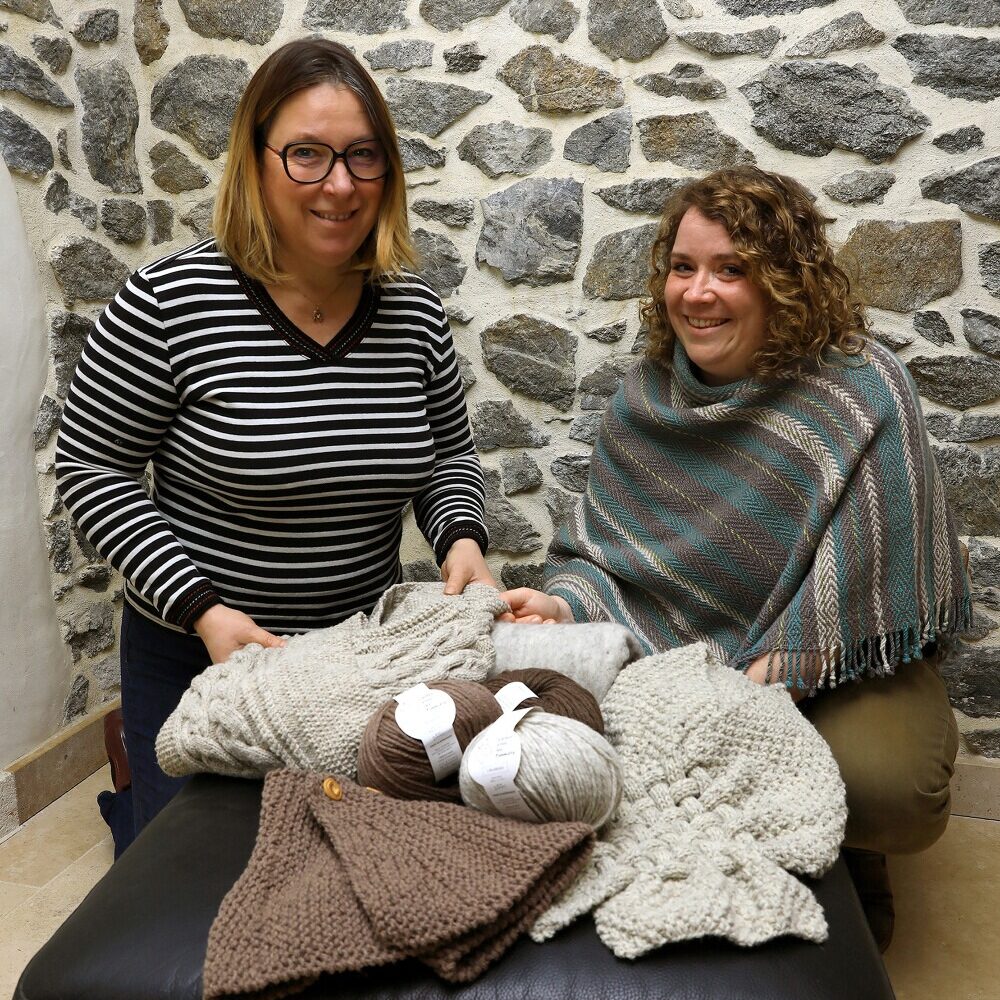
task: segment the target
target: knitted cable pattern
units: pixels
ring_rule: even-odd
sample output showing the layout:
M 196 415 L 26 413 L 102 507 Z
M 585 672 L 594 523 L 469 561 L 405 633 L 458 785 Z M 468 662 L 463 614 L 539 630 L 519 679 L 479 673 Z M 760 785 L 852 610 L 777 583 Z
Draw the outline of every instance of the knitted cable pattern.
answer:
M 532 938 L 542 942 L 583 913 L 593 910 L 599 937 L 621 958 L 636 958 L 668 942 L 712 935 L 750 946 L 786 934 L 821 942 L 828 935 L 825 917 L 812 892 L 789 872 L 819 877 L 836 861 L 846 821 L 845 790 L 830 749 L 781 688 L 759 686 L 715 660 L 705 644 L 699 643 L 635 662 L 619 675 L 602 705 L 608 739 L 621 755 L 625 778 L 624 797 L 617 817 L 606 827 L 584 874 L 533 927 Z
M 249 778 L 283 767 L 330 771 L 354 777 L 360 737 L 370 716 L 383 703 L 411 685 L 444 678 L 482 681 L 493 664 L 493 645 L 489 635 L 496 615 L 508 608 L 494 588 L 471 584 L 462 595 L 444 596 L 442 584 L 401 584 L 386 593 L 369 616 L 360 613 L 335 626 L 290 638 L 283 649 L 267 649 L 252 643 L 197 676 L 157 736 L 156 753 L 163 771 L 177 776 L 204 771 Z

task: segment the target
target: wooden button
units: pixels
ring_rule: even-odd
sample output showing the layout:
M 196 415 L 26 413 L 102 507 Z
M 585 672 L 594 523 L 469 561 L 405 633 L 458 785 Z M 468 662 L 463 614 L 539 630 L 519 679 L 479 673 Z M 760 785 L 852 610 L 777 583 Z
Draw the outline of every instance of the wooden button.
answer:
M 343 798 L 343 791 L 339 782 L 331 777 L 327 777 L 323 783 L 323 790 L 327 797 L 337 802 Z

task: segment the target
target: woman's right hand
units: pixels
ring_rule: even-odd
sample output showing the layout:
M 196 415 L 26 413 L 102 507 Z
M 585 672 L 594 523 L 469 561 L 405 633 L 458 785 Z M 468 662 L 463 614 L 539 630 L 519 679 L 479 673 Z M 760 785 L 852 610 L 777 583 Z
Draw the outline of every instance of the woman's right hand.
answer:
M 223 662 L 235 651 L 250 643 L 257 643 L 266 648 L 279 648 L 286 645 L 286 640 L 274 635 L 260 627 L 245 613 L 218 603 L 206 611 L 194 622 L 194 629 L 203 641 L 214 664 Z
M 498 616 L 498 620 L 526 624 L 542 623 L 546 624 L 557 623 L 572 623 L 574 619 L 572 611 L 567 603 L 563 598 L 546 594 L 530 588 L 517 588 L 503 593 L 499 596 L 511 606 L 511 613 L 504 613 Z

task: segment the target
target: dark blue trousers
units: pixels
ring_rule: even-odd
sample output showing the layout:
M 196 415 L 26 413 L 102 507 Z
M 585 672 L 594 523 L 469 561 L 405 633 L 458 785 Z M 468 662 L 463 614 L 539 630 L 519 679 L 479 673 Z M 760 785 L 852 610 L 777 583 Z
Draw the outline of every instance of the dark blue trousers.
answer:
M 149 619 L 132 609 L 126 601 L 123 611 L 120 641 L 122 708 L 125 739 L 132 782 L 132 828 L 126 823 L 112 824 L 116 858 L 182 787 L 187 779 L 169 777 L 159 768 L 155 753 L 156 736 L 194 677 L 210 665 L 210 657 L 200 638 L 175 632 Z

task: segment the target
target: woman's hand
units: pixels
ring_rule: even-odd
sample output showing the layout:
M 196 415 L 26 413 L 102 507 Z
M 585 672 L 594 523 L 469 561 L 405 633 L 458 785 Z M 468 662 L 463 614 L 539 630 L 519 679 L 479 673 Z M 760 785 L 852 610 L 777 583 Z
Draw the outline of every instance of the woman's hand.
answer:
M 573 623 L 574 619 L 572 611 L 567 603 L 563 598 L 546 594 L 530 588 L 517 588 L 501 594 L 501 598 L 511 606 L 511 612 L 499 615 L 497 620 L 527 624 Z
M 256 625 L 252 618 L 240 611 L 218 604 L 208 609 L 194 622 L 194 629 L 206 646 L 213 664 L 223 662 L 235 651 L 250 643 L 257 643 L 267 648 L 279 648 L 286 645 L 286 641 Z
M 468 583 L 479 583 L 494 587 L 496 583 L 488 567 L 478 543 L 473 538 L 459 538 L 452 544 L 441 567 L 441 574 L 445 585 L 444 592 L 447 596 L 461 594 Z
M 785 687 L 794 702 L 798 702 L 806 696 L 809 688 L 800 688 L 796 685 L 786 687 L 784 677 L 784 658 L 782 654 L 776 654 L 775 661 L 771 667 L 771 682 L 768 681 L 768 663 L 771 653 L 764 653 L 752 662 L 744 673 L 746 677 L 757 684 L 764 685 L 770 683 Z

